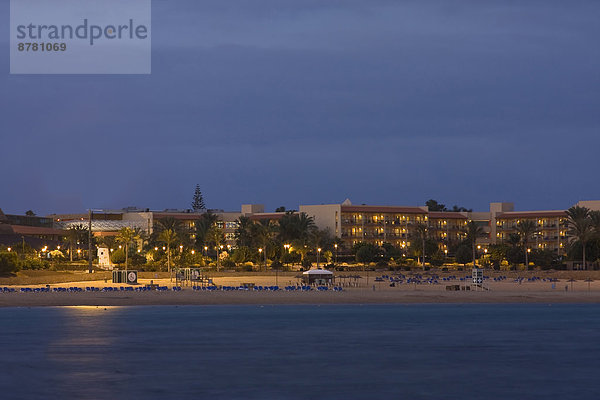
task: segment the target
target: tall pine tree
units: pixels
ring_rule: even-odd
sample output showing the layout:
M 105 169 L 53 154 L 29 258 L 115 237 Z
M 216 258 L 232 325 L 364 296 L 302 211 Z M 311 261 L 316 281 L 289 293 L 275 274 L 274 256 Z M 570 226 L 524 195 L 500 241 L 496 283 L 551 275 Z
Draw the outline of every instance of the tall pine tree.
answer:
M 198 212 L 206 209 L 206 208 L 199 184 L 197 184 L 195 190 L 193 197 L 193 200 L 191 206 L 193 211 Z

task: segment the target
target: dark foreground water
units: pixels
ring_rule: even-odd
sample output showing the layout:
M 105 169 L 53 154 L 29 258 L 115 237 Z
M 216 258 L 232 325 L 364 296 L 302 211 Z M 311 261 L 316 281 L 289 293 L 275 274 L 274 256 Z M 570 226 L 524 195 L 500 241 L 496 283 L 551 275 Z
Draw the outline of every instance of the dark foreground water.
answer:
M 264 306 L 112 307 L 8 308 L 0 309 L 0 398 L 88 398 L 93 399 L 218 398 L 414 399 L 600 399 L 600 305 L 390 305 L 383 306 Z

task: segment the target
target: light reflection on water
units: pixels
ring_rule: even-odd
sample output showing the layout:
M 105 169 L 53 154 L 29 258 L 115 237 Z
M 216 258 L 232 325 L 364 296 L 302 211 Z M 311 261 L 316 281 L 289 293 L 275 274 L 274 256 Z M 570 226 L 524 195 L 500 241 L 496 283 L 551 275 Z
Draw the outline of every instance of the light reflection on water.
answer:
M 104 356 L 116 340 L 110 326 L 112 318 L 110 314 L 119 311 L 117 307 L 70 306 L 61 308 L 65 311 L 61 315 L 61 324 L 64 328 L 64 334 L 47 344 L 47 357 L 55 362 L 70 363 L 79 368 L 72 373 L 81 374 L 81 369 L 87 366 L 102 365 L 105 361 Z
M 10 344 L 2 350 L 3 372 L 0 376 L 0 393 L 18 394 L 11 397 L 144 398 L 174 397 L 191 398 L 361 398 L 386 397 L 463 399 L 546 398 L 600 399 L 597 332 L 600 327 L 600 307 L 593 305 L 467 305 L 398 305 L 394 306 L 330 306 L 114 307 L 0 308 L 0 342 Z

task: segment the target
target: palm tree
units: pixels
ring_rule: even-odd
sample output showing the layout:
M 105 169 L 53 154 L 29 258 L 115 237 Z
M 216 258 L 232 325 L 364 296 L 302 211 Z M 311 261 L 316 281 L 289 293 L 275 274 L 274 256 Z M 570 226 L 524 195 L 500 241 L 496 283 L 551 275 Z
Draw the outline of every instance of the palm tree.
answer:
M 533 234 L 536 230 L 537 226 L 535 222 L 531 220 L 523 220 L 516 225 L 516 229 L 519 234 L 524 247 L 525 255 L 525 263 L 527 268 L 529 264 L 528 261 L 528 256 L 529 250 L 528 246 L 529 240 Z
M 294 251 L 299 254 L 300 254 L 301 260 L 301 264 L 303 264 L 306 257 L 308 253 L 309 249 L 308 247 L 303 240 L 297 240 L 292 242 L 292 246 Z
M 219 250 L 224 242 L 224 235 L 222 230 L 215 225 L 214 225 L 206 232 L 206 242 L 211 244 L 215 246 L 217 253 L 216 261 L 216 265 L 217 271 L 219 268 Z
M 426 223 L 420 222 L 415 225 L 415 233 L 417 237 L 421 242 L 422 246 L 422 268 L 425 269 L 425 243 L 428 236 L 428 226 Z
M 596 236 L 600 238 L 600 211 L 596 210 L 589 212 L 589 216 L 592 222 L 592 225 Z
M 214 214 L 209 211 L 207 211 L 196 221 L 195 226 L 195 236 L 196 234 L 195 242 L 197 247 L 199 248 L 205 245 L 207 235 L 210 229 L 215 226 L 218 220 L 218 215 Z
M 123 227 L 119 232 L 117 236 L 117 241 L 123 244 L 125 249 L 125 270 L 129 269 L 128 268 L 128 253 L 129 245 L 133 242 L 140 239 L 138 233 L 134 229 L 127 227 Z
M 571 221 L 575 221 L 585 219 L 589 217 L 590 215 L 590 211 L 587 207 L 573 206 L 566 211 L 567 216 L 570 222 Z
M 521 242 L 521 236 L 517 233 L 511 233 L 508 238 L 506 242 L 512 247 L 517 247 Z
M 484 229 L 474 221 L 472 220 L 467 223 L 464 231 L 467 240 L 471 244 L 472 248 L 473 267 L 475 268 L 476 264 L 475 265 L 476 259 L 476 247 L 477 239 L 485 235 Z
M 173 243 L 177 240 L 177 234 L 171 229 L 164 229 L 160 234 L 158 238 L 159 241 L 165 243 L 167 248 L 167 261 L 168 271 L 171 272 L 171 247 Z
M 298 215 L 293 212 L 288 211 L 280 218 L 279 223 L 279 240 L 284 243 L 290 242 L 298 238 L 298 223 L 299 219 Z
M 317 227 L 314 221 L 313 217 L 307 215 L 307 214 L 303 212 L 298 214 L 297 229 L 298 238 L 305 240 L 308 240 L 313 234 Z
M 238 247 L 250 247 L 252 240 L 252 234 L 251 229 L 253 222 L 249 217 L 244 216 L 240 216 L 237 221 L 237 227 L 235 233 L 236 241 Z
M 279 221 L 279 239 L 283 242 L 289 242 L 300 239 L 303 240 L 308 240 L 311 235 L 315 230 L 317 228 L 314 221 L 314 218 L 309 216 L 303 212 L 298 214 L 289 210 Z
M 269 220 L 261 220 L 256 222 L 252 225 L 251 230 L 252 236 L 255 241 L 255 246 L 263 249 L 265 259 L 267 258 L 267 254 L 268 248 L 271 244 L 277 232 L 276 224 Z
M 569 229 L 568 234 L 578 239 L 582 246 L 582 260 L 583 268 L 586 269 L 586 243 L 592 238 L 594 234 L 593 222 L 592 218 L 598 218 L 596 217 L 590 217 L 590 210 L 585 207 L 575 206 L 568 209 L 566 212 L 568 219 Z
M 171 230 L 176 233 L 182 231 L 183 227 L 181 221 L 175 218 L 171 217 L 166 217 L 160 219 L 156 221 L 157 223 L 157 227 L 159 231 L 167 230 Z

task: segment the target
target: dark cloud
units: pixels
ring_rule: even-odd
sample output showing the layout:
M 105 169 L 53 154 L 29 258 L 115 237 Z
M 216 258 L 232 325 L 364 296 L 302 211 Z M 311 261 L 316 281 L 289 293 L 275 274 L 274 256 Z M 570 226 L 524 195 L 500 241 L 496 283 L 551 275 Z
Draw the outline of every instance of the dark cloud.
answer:
M 194 183 L 201 183 L 210 206 L 236 210 L 241 202 L 264 202 L 270 207 L 338 201 L 350 196 L 356 202 L 387 204 L 421 204 L 430 197 L 483 210 L 489 201 L 514 200 L 519 208 L 563 208 L 580 199 L 600 198 L 595 176 L 598 169 L 600 56 L 597 44 L 600 28 L 595 19 L 600 7 L 596 1 L 568 3 L 560 1 L 490 2 L 462 1 L 237 1 L 153 1 L 153 74 L 148 76 L 9 76 L 7 40 L 0 41 L 0 131 L 2 135 L 0 207 L 17 213 L 33 207 L 41 212 L 66 211 L 88 207 L 187 207 Z M 8 20 L 8 2 L 0 7 L 0 17 Z

